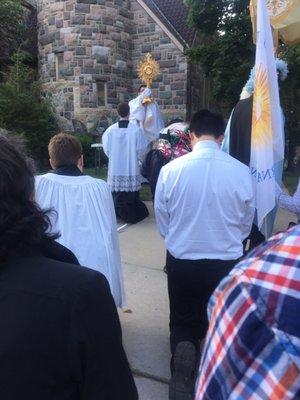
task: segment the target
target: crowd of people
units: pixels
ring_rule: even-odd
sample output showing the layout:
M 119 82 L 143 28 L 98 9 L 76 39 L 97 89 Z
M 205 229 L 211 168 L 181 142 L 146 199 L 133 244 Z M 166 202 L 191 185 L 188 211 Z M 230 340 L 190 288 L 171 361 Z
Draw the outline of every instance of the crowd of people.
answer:
M 128 223 L 137 223 L 148 216 L 147 206 L 138 198 L 143 179 L 141 173 L 150 181 L 157 227 L 165 242 L 170 318 L 171 378 L 169 392 L 169 400 L 236 399 L 300 399 L 300 328 L 298 317 L 300 302 L 300 229 L 299 225 L 270 239 L 245 257 L 247 251 L 266 240 L 253 223 L 255 212 L 252 183 L 246 158 L 240 160 L 221 150 L 226 124 L 220 114 L 207 110 L 197 111 L 188 123 L 177 119 L 162 130 L 162 117 L 149 89 L 142 86 L 136 99 L 118 106 L 119 121 L 107 129 L 102 138 L 103 148 L 109 159 L 107 182 L 84 175 L 82 146 L 76 136 L 64 133 L 53 136 L 48 145 L 51 172 L 35 177 L 26 157 L 11 138 L 0 136 L 0 305 L 1 316 L 0 360 L 3 367 L 0 379 L 0 398 L 4 400 L 24 398 L 42 400 L 138 399 L 138 395 L 123 346 L 117 307 L 126 308 L 116 217 Z M 300 216 L 300 183 L 293 198 L 277 187 L 277 204 Z M 230 124 L 241 126 L 237 111 Z M 241 154 L 236 140 L 234 154 Z

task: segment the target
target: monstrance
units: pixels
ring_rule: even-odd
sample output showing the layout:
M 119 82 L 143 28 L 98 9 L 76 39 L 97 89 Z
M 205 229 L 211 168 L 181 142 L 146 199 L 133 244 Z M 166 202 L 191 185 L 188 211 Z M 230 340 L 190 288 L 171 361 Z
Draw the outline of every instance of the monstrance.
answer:
M 148 87 L 146 88 L 151 88 L 151 86 L 152 82 L 156 79 L 160 71 L 159 64 L 153 59 L 151 54 L 147 52 L 147 54 L 144 58 L 144 59 L 139 62 L 137 70 L 140 80 Z M 152 103 L 152 98 L 148 97 L 143 100 L 143 104 Z

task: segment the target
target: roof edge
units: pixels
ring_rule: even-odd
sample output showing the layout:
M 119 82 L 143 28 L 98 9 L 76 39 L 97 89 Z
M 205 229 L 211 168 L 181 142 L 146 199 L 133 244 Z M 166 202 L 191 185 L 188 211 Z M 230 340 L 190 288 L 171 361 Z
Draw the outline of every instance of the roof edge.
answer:
M 21 4 L 26 7 L 29 8 L 36 9 L 37 7 L 36 0 L 21 0 Z
M 171 31 L 167 28 L 163 22 L 148 6 L 143 0 L 136 0 L 137 2 L 147 13 L 160 27 L 164 32 L 172 41 L 178 48 L 180 51 L 184 52 L 185 46 L 189 48 L 189 46 L 179 33 L 177 31 L 174 27 L 174 29 L 182 41 L 182 43 L 177 39 Z M 154 4 L 154 5 L 161 16 L 161 18 L 168 22 L 169 25 L 173 26 L 163 14 L 156 4 Z

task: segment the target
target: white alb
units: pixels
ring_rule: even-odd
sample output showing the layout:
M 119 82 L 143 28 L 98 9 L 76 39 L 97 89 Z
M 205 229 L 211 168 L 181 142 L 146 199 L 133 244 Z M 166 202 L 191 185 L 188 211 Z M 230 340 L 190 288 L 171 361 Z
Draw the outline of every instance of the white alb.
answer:
M 126 302 L 123 281 L 123 277 L 118 238 L 115 212 L 111 194 L 107 185 L 104 181 L 86 176 L 65 176 L 48 173 L 36 177 L 36 200 L 42 209 L 52 208 L 55 212 L 51 214 L 52 231 L 62 234 L 57 241 L 72 251 L 78 259 L 80 264 L 98 271 L 105 275 L 109 283 L 117 307 L 126 307 Z

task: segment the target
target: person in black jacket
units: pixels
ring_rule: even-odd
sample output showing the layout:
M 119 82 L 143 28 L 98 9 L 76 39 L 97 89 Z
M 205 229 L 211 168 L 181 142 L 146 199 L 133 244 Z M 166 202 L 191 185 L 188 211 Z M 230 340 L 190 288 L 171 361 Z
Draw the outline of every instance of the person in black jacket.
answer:
M 109 289 L 108 283 L 103 275 L 96 271 L 57 261 L 57 251 L 50 246 L 55 237 L 49 235 L 49 220 L 46 213 L 40 210 L 33 201 L 34 177 L 24 158 L 6 137 L 0 136 L 0 312 L 1 316 L 0 355 L 1 372 L 0 377 L 0 400 L 115 400 L 119 399 L 136 400 L 138 395 L 122 344 L 121 329 L 115 305 Z M 51 258 L 45 257 L 45 239 L 48 254 Z

